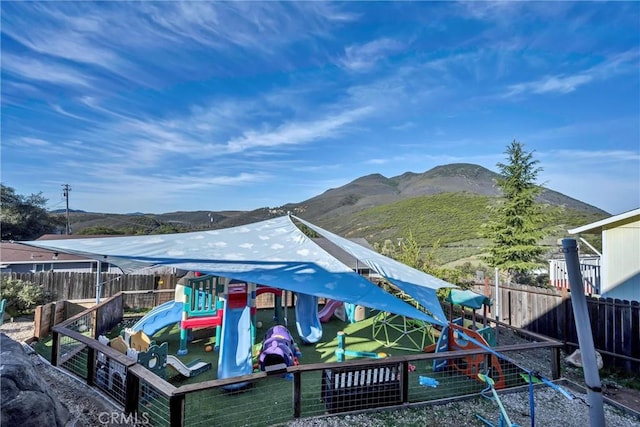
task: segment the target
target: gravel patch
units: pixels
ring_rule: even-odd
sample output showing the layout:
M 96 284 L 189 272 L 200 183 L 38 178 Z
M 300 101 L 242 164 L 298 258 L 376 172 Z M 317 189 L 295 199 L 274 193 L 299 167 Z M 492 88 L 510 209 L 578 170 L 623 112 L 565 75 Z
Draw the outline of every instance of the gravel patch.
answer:
M 499 417 L 499 409 L 495 402 L 482 397 L 472 399 L 408 409 L 372 412 L 357 414 L 298 420 L 283 425 L 289 427 L 346 427 L 363 426 L 372 427 L 393 426 L 422 427 L 426 426 L 441 427 L 486 426 L 476 415 L 480 415 L 497 426 Z M 535 392 L 535 425 L 539 427 L 570 427 L 590 425 L 589 408 L 587 404 L 578 400 L 570 401 L 548 387 L 537 386 Z M 522 426 L 530 426 L 529 392 L 512 392 L 510 393 L 501 393 L 501 400 L 512 423 Z M 627 414 L 611 405 L 605 405 L 605 420 L 607 425 L 619 427 L 637 427 L 640 423 L 640 419 Z M 586 395 L 573 392 L 577 397 L 586 400 Z

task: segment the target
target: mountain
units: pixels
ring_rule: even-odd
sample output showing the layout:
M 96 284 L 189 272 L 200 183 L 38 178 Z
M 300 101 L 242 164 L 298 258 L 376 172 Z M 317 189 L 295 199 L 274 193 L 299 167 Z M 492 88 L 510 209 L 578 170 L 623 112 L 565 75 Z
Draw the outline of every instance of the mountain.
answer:
M 378 174 L 364 176 L 340 187 L 330 189 L 319 195 L 299 203 L 290 203 L 280 207 L 258 209 L 251 211 L 183 211 L 160 214 L 126 215 L 70 212 L 70 221 L 73 232 L 85 234 L 82 229 L 95 233 L 109 228 L 128 233 L 142 233 L 188 231 L 236 226 L 285 214 L 290 212 L 329 230 L 348 237 L 365 237 L 372 244 L 406 237 L 410 232 L 425 248 L 438 242 L 444 246 L 467 248 L 469 253 L 478 252 L 483 243 L 479 240 L 479 230 L 488 217 L 487 207 L 498 200 L 501 191 L 496 182 L 498 174 L 478 165 L 460 163 L 439 166 L 423 173 L 407 172 L 399 176 L 388 178 Z M 551 218 L 550 223 L 557 230 L 549 238 L 550 245 L 555 244 L 555 239 L 566 234 L 567 229 L 608 217 L 608 212 L 544 187 L 538 201 L 546 205 L 546 209 Z
M 290 210 L 298 209 L 305 213 L 305 219 L 321 221 L 326 217 L 349 215 L 361 210 L 421 196 L 429 196 L 444 193 L 467 193 L 483 196 L 498 197 L 502 192 L 495 182 L 501 176 L 479 165 L 459 163 L 436 167 L 422 174 L 408 172 L 396 177 L 387 178 L 379 174 L 368 175 L 357 179 L 341 187 L 327 190 L 322 194 L 297 204 L 284 205 Z M 599 214 L 607 216 L 606 212 L 585 203 L 549 189 L 544 189 L 538 201 L 544 203 Z

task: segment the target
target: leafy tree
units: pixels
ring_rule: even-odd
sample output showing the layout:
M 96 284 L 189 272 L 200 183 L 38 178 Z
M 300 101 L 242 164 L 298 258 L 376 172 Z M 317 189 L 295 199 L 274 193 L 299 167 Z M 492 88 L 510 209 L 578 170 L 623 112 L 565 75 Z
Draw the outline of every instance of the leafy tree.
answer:
M 396 255 L 396 249 L 394 244 L 392 240 L 390 239 L 385 239 L 383 243 L 381 244 L 378 242 L 374 243 L 373 247 L 374 249 L 375 250 L 383 255 L 394 258 Z
M 400 247 L 400 251 L 396 254 L 395 258 L 399 261 L 407 265 L 454 284 L 460 284 L 461 274 L 458 270 L 439 266 L 436 261 L 436 252 L 440 246 L 439 240 L 434 243 L 432 248 L 423 255 L 421 247 L 411 231 L 407 237 L 401 240 Z
M 424 265 L 421 255 L 421 250 L 420 246 L 410 230 L 407 238 L 401 240 L 400 247 L 400 252 L 397 254 L 396 259 L 401 262 L 411 267 L 418 269 L 422 269 Z
M 526 152 L 523 144 L 514 140 L 507 148 L 505 152 L 509 163 L 497 163 L 502 176 L 497 183 L 504 193 L 501 202 L 491 208 L 491 216 L 489 222 L 485 224 L 484 235 L 491 240 L 489 255 L 484 259 L 492 266 L 505 270 L 512 276 L 521 275 L 543 265 L 541 257 L 544 252 L 544 248 L 538 244 L 545 235 L 544 227 L 545 215 L 541 205 L 536 203 L 536 199 L 543 189 L 534 183 L 538 174 L 543 168 L 537 167 L 538 161 L 533 159 L 533 152 Z
M 41 193 L 25 196 L 17 194 L 13 188 L 0 184 L 0 191 L 1 201 L 0 212 L 1 234 L 2 240 L 14 240 L 18 241 L 35 239 L 44 234 L 54 232 L 58 226 L 62 225 L 61 220 L 50 214 L 46 209 L 46 205 L 47 199 L 43 197 Z

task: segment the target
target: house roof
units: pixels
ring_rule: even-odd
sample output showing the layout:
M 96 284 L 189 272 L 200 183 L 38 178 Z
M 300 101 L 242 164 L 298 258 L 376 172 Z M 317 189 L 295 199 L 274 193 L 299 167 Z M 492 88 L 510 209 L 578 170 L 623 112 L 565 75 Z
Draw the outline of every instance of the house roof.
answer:
M 94 260 L 85 256 L 70 254 L 54 250 L 25 245 L 14 241 L 0 242 L 0 263 L 5 264 L 22 264 L 51 262 L 56 263 L 73 261 L 74 262 L 94 262 Z M 61 240 L 95 238 L 116 237 L 113 235 L 73 235 L 45 234 L 38 238 L 37 241 Z
M 572 229 L 567 230 L 571 234 L 588 233 L 601 233 L 603 229 L 607 229 L 633 221 L 640 220 L 640 208 L 629 211 L 596 222 Z
M 16 242 L 0 242 L 0 263 L 5 264 L 19 264 L 32 263 L 76 261 L 94 262 L 93 260 L 86 257 L 31 246 L 24 245 Z
M 109 235 L 111 234 L 103 235 L 76 235 L 72 234 L 68 235 L 54 234 L 45 234 L 35 240 L 41 241 L 42 240 L 60 240 L 75 239 L 98 238 L 119 237 L 123 237 L 123 235 Z

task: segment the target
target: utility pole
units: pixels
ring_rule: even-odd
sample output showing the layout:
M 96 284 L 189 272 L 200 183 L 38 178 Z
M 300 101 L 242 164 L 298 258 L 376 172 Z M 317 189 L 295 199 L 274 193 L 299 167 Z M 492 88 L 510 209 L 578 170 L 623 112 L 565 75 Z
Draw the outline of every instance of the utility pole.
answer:
M 69 184 L 64 184 L 62 185 L 63 189 L 63 196 L 65 197 L 66 201 L 66 235 L 72 234 L 70 232 L 69 211 L 69 193 L 71 190 L 71 188 Z

